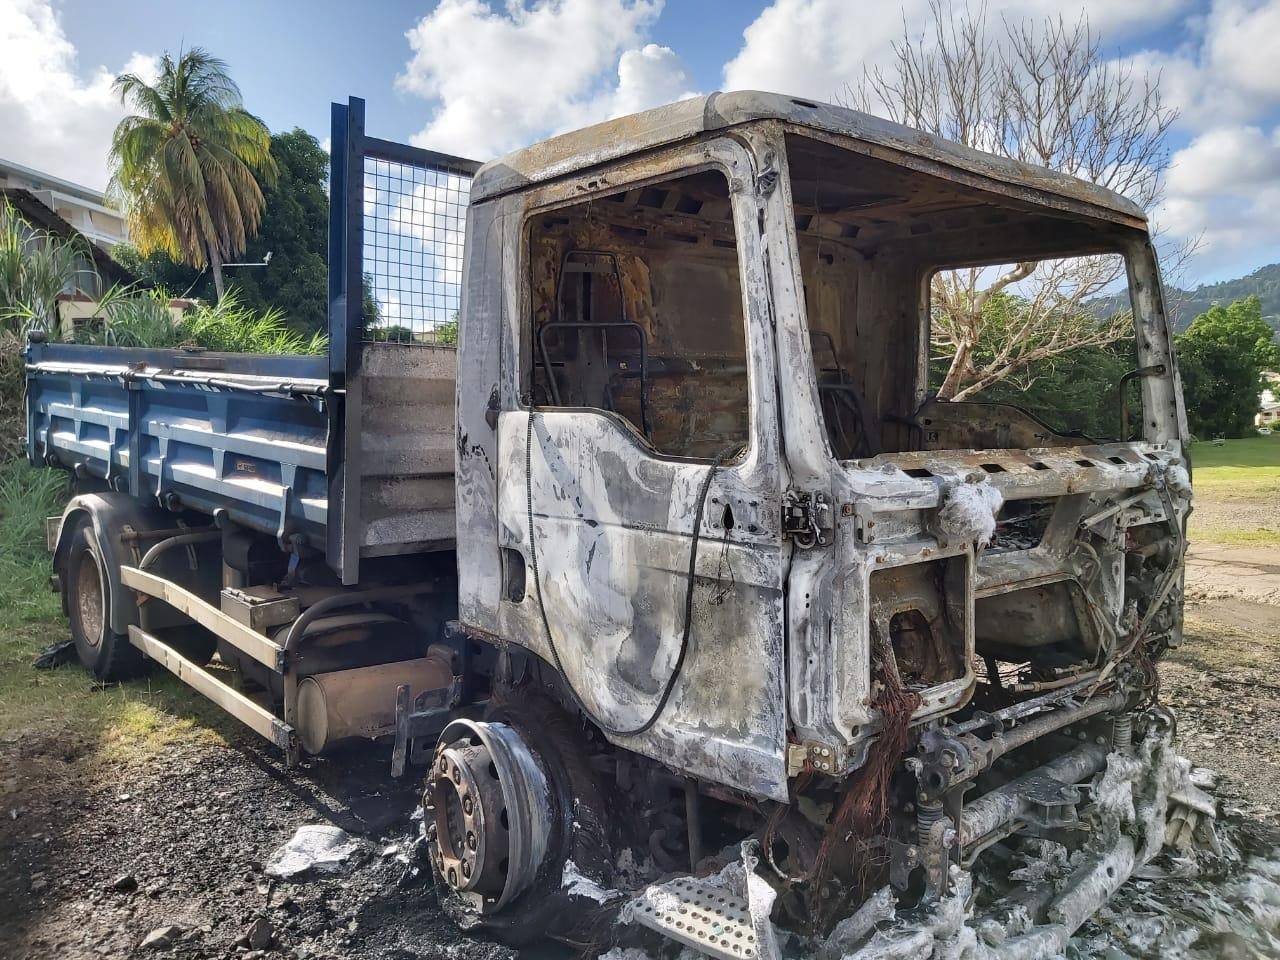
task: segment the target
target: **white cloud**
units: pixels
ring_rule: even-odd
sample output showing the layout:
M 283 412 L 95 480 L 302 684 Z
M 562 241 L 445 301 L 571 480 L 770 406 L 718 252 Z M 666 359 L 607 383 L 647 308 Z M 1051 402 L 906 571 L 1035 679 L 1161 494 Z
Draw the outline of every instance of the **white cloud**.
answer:
M 627 49 L 619 59 L 617 87 L 608 92 L 594 111 L 596 120 L 623 116 L 656 106 L 692 96 L 690 79 L 677 54 L 668 47 L 650 43 L 639 49 Z
M 674 50 L 643 42 L 645 32 L 661 11 L 662 0 L 509 0 L 500 10 L 484 0 L 444 0 L 406 34 L 414 53 L 398 81 L 399 88 L 433 102 L 432 116 L 413 141 L 430 148 L 484 160 L 535 141 L 549 133 L 573 128 L 665 102 L 684 94 L 688 80 Z
M 1223 191 L 1248 191 L 1259 186 L 1266 186 L 1280 180 L 1280 128 L 1269 136 L 1256 126 L 1216 128 L 1198 136 L 1186 147 L 1175 154 L 1167 182 L 1169 193 L 1184 197 L 1202 197 Z
M 1173 236 L 1202 238 L 1196 266 L 1199 272 L 1212 272 L 1222 269 L 1238 271 L 1271 258 L 1280 247 L 1280 221 L 1273 212 L 1280 207 L 1280 126 L 1268 133 L 1255 126 L 1218 127 L 1203 133 L 1174 155 L 1168 179 L 1167 198 L 1157 212 L 1157 219 Z
M 101 65 L 85 76 L 77 68 L 77 50 L 67 38 L 49 0 L 0 0 L 0 157 L 11 160 L 90 187 L 102 188 L 107 182 L 107 159 L 113 127 L 126 112 L 110 89 L 114 73 Z M 120 71 L 154 75 L 157 68 L 155 59 L 135 53 Z
M 742 49 L 724 68 L 724 89 L 764 89 L 830 101 L 841 96 L 846 86 L 858 82 L 864 69 L 885 63 L 892 53 L 891 45 L 902 37 L 904 28 L 914 35 L 921 33 L 931 18 L 929 0 L 903 0 L 899 3 L 866 4 L 837 0 L 775 0 L 745 29 Z M 951 10 L 987 9 L 991 30 L 999 30 L 1002 16 L 1014 22 L 1085 13 L 1094 32 L 1112 42 L 1166 22 L 1189 5 L 1190 0 L 1090 0 L 1067 11 L 1058 0 L 991 0 L 984 4 L 955 0 Z
M 1145 50 L 1131 58 L 1138 67 L 1161 75 L 1161 90 L 1167 102 L 1179 108 L 1181 126 L 1194 132 L 1227 123 L 1249 122 L 1265 111 L 1280 104 L 1280 0 L 1216 0 L 1205 15 L 1187 19 L 1188 41 L 1173 51 Z

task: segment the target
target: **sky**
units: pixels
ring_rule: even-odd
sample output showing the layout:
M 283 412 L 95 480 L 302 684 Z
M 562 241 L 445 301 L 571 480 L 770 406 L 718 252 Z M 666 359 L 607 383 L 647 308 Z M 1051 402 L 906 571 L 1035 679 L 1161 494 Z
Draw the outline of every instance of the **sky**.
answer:
M 125 111 L 110 90 L 117 72 L 154 73 L 157 56 L 199 44 L 227 62 L 249 108 L 276 131 L 302 127 L 327 143 L 330 101 L 356 95 L 367 100 L 368 132 L 483 161 L 566 129 L 716 89 L 756 88 L 827 101 L 885 59 L 904 29 L 917 34 L 929 18 L 929 0 L 665 0 L 365 0 L 361 3 L 326 0 L 222 0 L 218 3 L 144 0 L 0 0 L 0 156 L 94 188 L 106 185 L 109 135 Z M 994 22 L 1085 14 L 1106 55 L 1158 79 L 1165 102 L 1180 112 L 1169 139 L 1173 153 L 1165 197 L 1152 218 L 1167 239 L 1199 241 L 1182 283 L 1234 278 L 1280 257 L 1280 0 L 985 0 Z

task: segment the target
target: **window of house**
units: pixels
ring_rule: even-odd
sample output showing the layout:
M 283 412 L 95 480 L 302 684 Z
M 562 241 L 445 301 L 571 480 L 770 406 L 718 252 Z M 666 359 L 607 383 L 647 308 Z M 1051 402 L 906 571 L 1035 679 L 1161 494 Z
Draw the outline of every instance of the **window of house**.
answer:
M 529 265 L 533 315 L 530 341 L 533 397 L 537 406 L 595 408 L 619 417 L 659 454 L 692 458 L 731 457 L 747 445 L 749 433 L 748 375 L 742 294 L 728 183 L 718 170 L 705 170 L 672 180 L 632 188 L 538 215 L 530 223 Z

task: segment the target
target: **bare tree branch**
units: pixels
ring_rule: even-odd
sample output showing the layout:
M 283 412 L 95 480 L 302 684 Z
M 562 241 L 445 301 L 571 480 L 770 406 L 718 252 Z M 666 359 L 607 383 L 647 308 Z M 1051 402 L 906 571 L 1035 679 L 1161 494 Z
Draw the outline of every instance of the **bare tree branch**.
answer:
M 931 29 L 914 37 L 905 23 L 888 67 L 868 69 L 842 99 L 852 106 L 978 149 L 1075 175 L 1127 196 L 1149 212 L 1160 202 L 1171 154 L 1167 136 L 1177 113 L 1162 102 L 1157 75 L 1136 75 L 1130 66 L 1106 58 L 1085 16 L 1071 22 L 1059 15 L 1039 21 L 1001 19 L 1001 28 L 989 33 L 986 9 L 955 11 L 947 0 L 931 0 Z M 963 269 L 938 273 L 931 286 L 932 342 L 937 353 L 951 361 L 937 395 L 945 399 L 964 400 L 1003 380 L 1026 382 L 1029 365 L 1082 347 L 1105 345 L 1131 335 L 1133 325 L 1126 317 L 1098 318 L 1086 304 L 1122 276 L 1125 267 L 1119 256 L 1089 256 L 1065 260 L 1015 264 L 1000 270 Z M 1173 252 L 1173 260 L 1183 262 L 1195 244 L 1185 244 Z

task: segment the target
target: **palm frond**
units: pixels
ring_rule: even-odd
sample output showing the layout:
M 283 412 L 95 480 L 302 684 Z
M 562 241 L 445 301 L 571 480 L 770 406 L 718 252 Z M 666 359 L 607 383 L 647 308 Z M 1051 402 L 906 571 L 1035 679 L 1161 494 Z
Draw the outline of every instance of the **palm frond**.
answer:
M 159 250 L 194 267 L 203 268 L 213 255 L 225 260 L 240 254 L 259 227 L 265 202 L 259 182 L 273 183 L 278 172 L 270 151 L 270 135 L 260 120 L 243 109 L 239 88 L 230 77 L 226 63 L 199 47 L 184 52 L 176 59 L 165 53 L 158 79 L 151 85 L 132 73 L 117 77 L 113 89 L 134 112 L 119 123 L 112 140 L 110 189 L 124 205 L 136 246 L 143 254 Z

